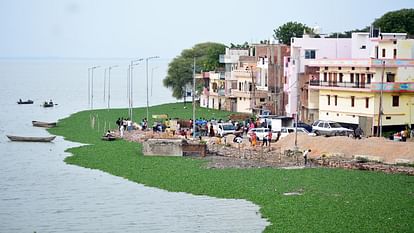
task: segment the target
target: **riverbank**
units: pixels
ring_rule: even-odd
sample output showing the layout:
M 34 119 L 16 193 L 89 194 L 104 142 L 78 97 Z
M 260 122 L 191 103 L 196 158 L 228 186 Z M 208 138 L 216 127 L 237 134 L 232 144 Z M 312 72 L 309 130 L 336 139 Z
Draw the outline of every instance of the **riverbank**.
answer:
M 264 231 L 269 232 L 408 232 L 414 229 L 412 205 L 414 207 L 414 177 L 404 175 L 391 175 L 383 173 L 321 168 L 291 170 L 271 168 L 251 168 L 247 169 L 233 168 L 219 169 L 206 167 L 208 161 L 186 157 L 144 157 L 141 152 L 141 144 L 122 140 L 109 142 L 100 140 L 104 127 L 111 124 L 119 117 L 126 115 L 127 110 L 97 110 L 77 113 L 59 121 L 58 127 L 50 129 L 51 133 L 63 136 L 69 140 L 89 145 L 67 150 L 74 155 L 66 158 L 65 162 L 88 168 L 97 169 L 143 184 L 175 192 L 184 192 L 215 197 L 244 199 L 259 205 L 262 216 L 272 222 Z M 183 104 L 170 104 L 150 107 L 151 114 L 167 114 L 171 117 L 178 117 L 186 119 L 191 118 L 191 108 L 183 108 Z M 209 119 L 213 114 L 216 119 L 225 117 L 228 113 L 202 109 L 198 109 L 197 115 Z M 145 108 L 134 110 L 134 115 L 138 119 L 144 118 L 146 114 Z M 90 119 L 94 115 L 98 121 L 94 129 L 91 128 Z M 284 195 L 292 192 L 299 195 Z

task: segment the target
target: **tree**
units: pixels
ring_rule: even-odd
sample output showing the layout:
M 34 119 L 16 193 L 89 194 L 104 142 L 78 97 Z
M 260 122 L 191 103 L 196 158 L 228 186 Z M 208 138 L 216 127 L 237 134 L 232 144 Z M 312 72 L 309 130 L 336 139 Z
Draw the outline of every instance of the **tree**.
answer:
M 172 89 L 173 93 L 172 92 L 173 97 L 179 99 L 183 98 L 185 92 L 185 88 L 188 84 L 192 84 L 193 78 L 193 60 L 196 56 L 196 72 L 198 73 L 201 71 L 211 71 L 216 69 L 220 65 L 219 60 L 219 55 L 225 53 L 225 45 L 217 43 L 209 42 L 201 43 L 196 45 L 190 49 L 184 49 L 179 56 L 175 57 L 169 64 L 167 76 L 163 81 L 164 86 L 168 88 Z
M 279 41 L 279 43 L 290 45 L 291 39 L 293 37 L 302 37 L 305 31 L 308 33 L 312 33 L 313 35 L 313 30 L 304 24 L 296 22 L 290 22 L 286 23 L 274 30 L 274 34 L 273 37 Z
M 381 32 L 387 32 L 394 33 L 401 32 L 406 33 L 413 38 L 414 34 L 414 9 L 402 9 L 400 10 L 388 12 L 378 19 L 375 20 L 373 24 L 375 28 L 381 28 Z
M 362 29 L 358 29 L 342 32 L 338 32 L 332 33 L 326 38 L 352 38 L 352 33 L 357 32 L 369 32 L 369 28 L 368 26 Z
M 230 48 L 233 49 L 248 49 L 250 47 L 248 43 L 249 42 L 245 42 L 242 44 L 236 44 L 230 43 Z

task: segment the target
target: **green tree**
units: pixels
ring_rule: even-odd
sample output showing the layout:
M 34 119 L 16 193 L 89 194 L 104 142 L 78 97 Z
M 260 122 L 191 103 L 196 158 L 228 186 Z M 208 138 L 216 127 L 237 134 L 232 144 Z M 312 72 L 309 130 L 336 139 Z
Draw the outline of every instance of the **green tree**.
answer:
M 388 12 L 378 19 L 375 20 L 373 24 L 375 28 L 381 28 L 381 31 L 384 32 L 396 33 L 399 32 L 407 33 L 410 37 L 414 37 L 414 9 L 402 9 L 400 10 Z
M 193 60 L 196 56 L 196 72 L 198 73 L 201 71 L 212 71 L 220 66 L 219 59 L 219 55 L 225 53 L 226 46 L 222 44 L 210 42 L 205 43 L 201 43 L 196 45 L 190 49 L 184 49 L 179 56 L 175 57 L 169 64 L 166 78 L 163 81 L 164 86 L 171 89 L 173 92 L 172 96 L 178 99 L 183 98 L 185 92 L 185 88 L 187 84 L 192 84 L 193 78 Z
M 273 37 L 279 41 L 279 43 L 290 45 L 291 39 L 293 37 L 302 37 L 305 30 L 308 34 L 309 33 L 313 34 L 313 30 L 304 24 L 296 22 L 288 22 L 280 26 L 276 29 L 274 29 L 274 33 Z
M 250 47 L 248 43 L 249 42 L 245 42 L 242 44 L 236 44 L 230 43 L 230 48 L 241 49 L 248 49 Z

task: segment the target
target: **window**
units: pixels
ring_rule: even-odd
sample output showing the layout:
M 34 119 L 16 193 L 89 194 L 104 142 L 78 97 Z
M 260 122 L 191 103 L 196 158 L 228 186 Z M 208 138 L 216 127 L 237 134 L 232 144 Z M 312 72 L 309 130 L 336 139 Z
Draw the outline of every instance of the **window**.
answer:
M 399 105 L 399 96 L 393 96 L 392 101 L 392 106 L 394 107 L 398 107 Z
M 382 49 L 382 57 L 386 57 L 386 49 Z
M 371 82 L 372 74 L 367 74 L 367 84 L 370 84 Z
M 353 83 L 354 83 L 354 75 L 352 72 L 350 75 L 350 82 Z
M 353 70 L 355 70 L 355 67 L 350 68 Z
M 314 50 L 305 50 L 305 59 L 315 59 L 316 57 L 316 51 Z
M 360 49 L 366 49 L 366 45 L 362 45 Z
M 328 105 L 330 105 L 330 95 L 327 96 Z
M 391 73 L 388 72 L 387 75 L 386 79 L 387 77 L 387 82 L 395 82 L 395 74 Z
M 335 106 L 337 106 L 337 102 L 338 96 L 336 94 L 334 97 Z
M 351 96 L 351 107 L 354 107 L 355 105 L 355 96 Z
M 338 67 L 338 70 L 341 70 L 342 68 L 343 67 Z
M 266 101 L 265 98 L 260 98 L 260 102 L 265 102 Z
M 324 73 L 323 81 L 326 82 L 327 82 L 327 73 Z
M 343 81 L 343 73 L 339 73 L 339 82 L 342 83 Z
M 369 99 L 367 96 L 365 99 L 365 107 L 368 108 L 369 108 Z
M 387 120 L 391 120 L 391 117 L 387 116 L 386 119 Z
M 396 59 L 397 57 L 397 49 L 394 49 L 393 52 L 393 59 Z

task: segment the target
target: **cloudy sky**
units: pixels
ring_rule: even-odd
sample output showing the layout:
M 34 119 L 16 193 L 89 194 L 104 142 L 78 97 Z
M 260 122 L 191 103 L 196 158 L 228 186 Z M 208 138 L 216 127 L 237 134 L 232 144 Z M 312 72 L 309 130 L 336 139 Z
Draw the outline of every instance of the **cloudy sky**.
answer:
M 219 42 L 228 45 L 232 43 L 255 42 L 272 38 L 273 30 L 288 21 L 298 21 L 312 27 L 317 26 L 325 33 L 348 30 L 365 27 L 375 19 L 390 11 L 405 8 L 414 8 L 414 0 L 349 0 L 345 1 L 313 0 L 282 1 L 260 0 L 251 1 L 241 0 L 215 0 L 201 1 L 179 0 L 37 0 L 0 0 L 0 57 L 74 57 L 97 58 L 132 57 L 144 57 L 156 55 L 166 58 L 176 57 L 182 49 L 191 47 L 197 43 L 209 41 Z

